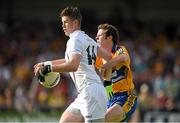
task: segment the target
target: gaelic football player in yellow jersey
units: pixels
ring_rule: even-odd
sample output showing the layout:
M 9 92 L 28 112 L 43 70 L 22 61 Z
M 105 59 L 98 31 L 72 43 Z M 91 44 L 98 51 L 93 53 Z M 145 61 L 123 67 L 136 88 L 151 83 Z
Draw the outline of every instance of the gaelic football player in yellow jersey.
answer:
M 136 109 L 137 101 L 137 97 L 135 93 L 134 88 L 132 72 L 130 66 L 130 57 L 128 53 L 128 52 L 124 46 L 118 46 L 117 44 L 119 37 L 119 33 L 116 27 L 113 26 L 108 24 L 102 24 L 98 26 L 98 31 L 96 39 L 97 41 L 100 45 L 100 47 L 102 47 L 112 54 L 112 59 L 106 63 L 104 63 L 103 59 L 99 58 L 96 59 L 96 67 L 100 70 L 105 70 L 102 77 L 104 80 L 104 84 L 106 88 L 108 95 L 108 109 L 106 115 L 106 121 L 109 122 L 125 121 L 128 120 L 135 110 Z

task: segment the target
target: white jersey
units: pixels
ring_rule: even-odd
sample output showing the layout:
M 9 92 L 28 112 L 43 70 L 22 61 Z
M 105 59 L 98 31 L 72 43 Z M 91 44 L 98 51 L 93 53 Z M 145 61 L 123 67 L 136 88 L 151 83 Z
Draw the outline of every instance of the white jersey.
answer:
M 101 79 L 100 78 L 96 73 L 94 64 L 95 64 L 97 54 L 97 50 L 98 44 L 91 38 L 82 31 L 78 30 L 76 30 L 76 31 L 71 34 L 70 33 L 70 38 L 67 43 L 66 49 L 65 56 L 66 61 L 68 61 L 70 56 L 74 53 L 82 55 L 81 56 L 81 58 L 79 66 L 76 72 L 70 72 L 70 75 L 74 82 L 78 91 L 82 90 L 84 88 L 88 85 L 94 83 L 101 83 Z

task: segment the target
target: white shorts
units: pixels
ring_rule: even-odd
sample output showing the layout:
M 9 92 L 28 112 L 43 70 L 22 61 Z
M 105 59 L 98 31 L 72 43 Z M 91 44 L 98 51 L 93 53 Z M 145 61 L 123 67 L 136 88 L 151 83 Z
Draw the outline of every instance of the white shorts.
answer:
M 107 109 L 107 98 L 106 91 L 103 85 L 98 83 L 94 83 L 88 86 L 80 92 L 75 100 L 67 109 L 69 111 L 76 112 L 77 114 L 78 110 L 84 118 L 86 120 L 84 121 L 89 121 L 98 119 L 102 119 L 106 117 L 105 116 Z

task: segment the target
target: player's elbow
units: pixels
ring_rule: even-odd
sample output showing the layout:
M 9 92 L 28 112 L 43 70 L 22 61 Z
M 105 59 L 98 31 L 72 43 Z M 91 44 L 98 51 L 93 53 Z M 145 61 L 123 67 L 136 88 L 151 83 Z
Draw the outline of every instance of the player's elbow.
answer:
M 73 72 L 77 71 L 77 68 L 73 68 L 71 69 L 72 71 Z
M 72 64 L 71 71 L 73 72 L 77 71 L 78 67 L 78 65 L 74 64 Z
M 122 63 L 126 62 L 127 61 L 129 57 L 125 54 L 121 54 L 123 55 L 117 56 L 117 61 L 121 62 Z

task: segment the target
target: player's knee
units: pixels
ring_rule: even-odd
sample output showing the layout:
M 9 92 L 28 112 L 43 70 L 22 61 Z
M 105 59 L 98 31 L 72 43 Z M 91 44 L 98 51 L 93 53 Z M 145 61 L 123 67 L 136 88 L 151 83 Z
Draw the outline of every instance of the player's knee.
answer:
M 92 122 L 96 123 L 100 122 L 104 122 L 106 120 L 103 118 L 100 119 L 90 120 L 85 121 L 88 123 L 94 123 Z
M 108 112 L 105 116 L 105 121 L 108 122 L 115 122 L 124 121 L 122 120 L 126 119 L 126 113 L 123 111 L 122 111 L 117 114 L 112 114 L 114 113 L 110 114 Z
M 108 118 L 106 113 L 105 117 L 105 121 L 108 122 Z
M 62 115 L 59 122 L 61 123 L 70 122 L 83 122 L 84 120 L 83 116 L 79 114 L 79 115 L 74 113 L 74 112 L 65 111 Z

